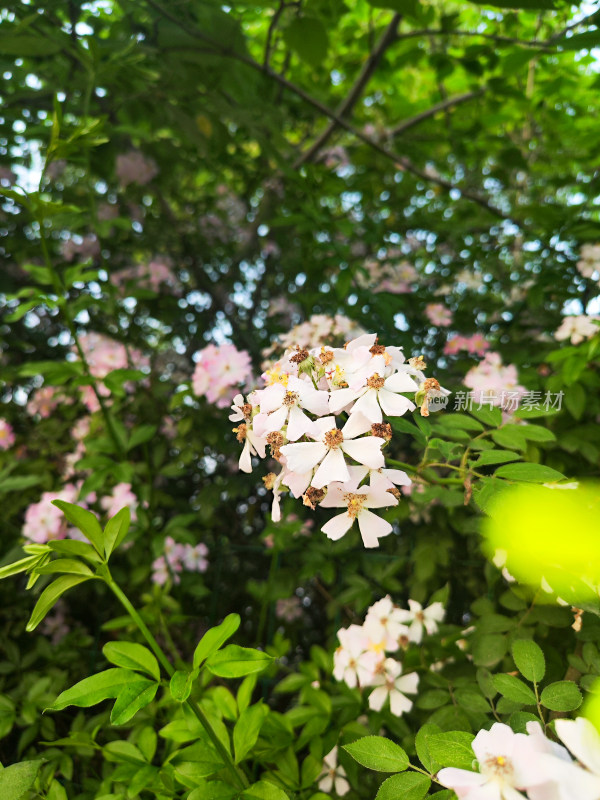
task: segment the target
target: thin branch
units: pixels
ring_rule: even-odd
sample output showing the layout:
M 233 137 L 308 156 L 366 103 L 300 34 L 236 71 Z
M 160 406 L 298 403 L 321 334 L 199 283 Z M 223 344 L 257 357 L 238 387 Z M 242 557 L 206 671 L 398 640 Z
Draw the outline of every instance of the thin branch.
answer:
M 385 51 L 397 38 L 397 30 L 402 18 L 401 14 L 395 14 L 386 30 L 366 61 L 349 93 L 334 113 L 339 117 L 345 117 L 350 113 L 359 99 L 365 87 L 377 68 Z M 337 122 L 333 120 L 309 148 L 301 154 L 292 167 L 297 169 L 313 159 L 330 138 L 338 126 Z
M 387 149 L 372 139 L 304 90 L 270 68 L 264 67 L 253 59 L 216 42 L 197 29 L 187 25 L 153 0 L 145 1 L 165 17 L 184 30 L 190 35 L 207 43 L 215 48 L 215 53 L 232 58 L 246 65 L 252 69 L 272 79 L 313 107 L 326 117 L 385 157 L 393 161 L 397 169 L 403 170 L 423 180 L 440 186 L 445 189 L 458 191 L 463 197 L 475 203 L 497 217 L 503 219 L 511 219 L 510 215 L 493 205 L 487 198 L 472 191 L 463 189 L 455 183 L 444 178 L 432 169 L 421 170 L 407 158 Z
M 426 110 L 410 118 L 404 120 L 391 129 L 390 134 L 393 138 L 402 134 L 407 130 L 419 124 L 423 121 L 447 109 L 479 97 L 485 93 L 486 89 L 481 87 L 481 89 L 453 97 L 443 100 Z
M 263 63 L 263 67 L 268 67 L 271 53 L 272 43 L 272 38 L 279 20 L 286 7 L 284 0 L 280 0 L 279 5 L 272 17 L 270 22 L 267 34 Z

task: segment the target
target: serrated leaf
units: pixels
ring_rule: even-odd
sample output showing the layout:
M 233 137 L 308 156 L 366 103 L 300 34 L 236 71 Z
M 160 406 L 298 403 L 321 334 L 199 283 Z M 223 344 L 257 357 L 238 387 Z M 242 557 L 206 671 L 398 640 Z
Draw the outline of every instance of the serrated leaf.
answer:
M 406 752 L 398 745 L 385 737 L 375 736 L 366 736 L 343 748 L 360 764 L 370 769 L 383 772 L 400 772 L 408 768 L 409 761 Z
M 473 762 L 476 758 L 472 748 L 473 734 L 461 730 L 440 733 L 433 736 L 428 740 L 429 750 L 432 758 L 439 764 L 444 767 L 454 767 L 467 770 L 472 769 Z
M 44 762 L 40 760 L 34 761 L 26 761 L 13 764 L 8 766 L 0 771 L 0 797 L 4 800 L 22 800 L 24 794 L 33 788 L 39 769 Z
M 545 658 L 542 649 L 534 642 L 530 640 L 519 639 L 514 642 L 512 646 L 512 655 L 518 670 L 526 679 L 537 684 L 543 679 L 545 672 Z
M 221 624 L 210 629 L 202 637 L 195 650 L 193 658 L 193 665 L 195 669 L 199 668 L 202 662 L 214 654 L 237 630 L 241 622 L 241 617 L 237 614 L 230 614 L 225 618 Z
M 419 773 L 411 772 L 405 772 L 405 773 L 394 775 L 386 779 L 380 787 L 376 796 L 376 800 L 406 800 L 421 800 L 427 793 L 431 784 L 431 779 L 427 776 Z
M 148 648 L 138 643 L 122 642 L 110 642 L 103 646 L 102 651 L 107 660 L 117 666 L 130 670 L 135 670 L 145 672 L 151 676 L 156 680 L 160 680 L 160 668 L 157 659 Z
M 495 687 L 500 694 L 512 701 L 526 705 L 536 705 L 536 698 L 534 692 L 524 683 L 517 677 L 506 674 L 496 674 L 492 679 Z
M 575 710 L 581 705 L 583 698 L 579 687 L 573 681 L 559 681 L 549 685 L 543 689 L 540 698 L 541 704 L 552 711 L 566 712 Z

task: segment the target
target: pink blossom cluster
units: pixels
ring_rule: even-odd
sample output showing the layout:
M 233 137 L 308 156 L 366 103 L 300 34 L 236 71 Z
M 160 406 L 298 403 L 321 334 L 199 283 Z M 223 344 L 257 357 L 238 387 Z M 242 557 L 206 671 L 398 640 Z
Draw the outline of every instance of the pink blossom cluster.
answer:
M 137 519 L 137 509 L 139 502 L 135 494 L 133 493 L 131 484 L 123 482 L 114 486 L 111 495 L 102 497 L 100 504 L 109 519 L 124 507 L 129 507 L 132 522 Z
M 571 344 L 577 345 L 594 336 L 600 331 L 600 325 L 596 324 L 600 320 L 599 316 L 575 315 L 565 316 L 561 324 L 554 334 L 555 339 L 559 341 L 570 340 Z
M 65 261 L 71 262 L 76 258 L 83 260 L 99 257 L 100 251 L 100 244 L 95 234 L 89 234 L 84 237 L 74 236 L 62 242 L 60 250 L 62 256 Z
M 156 163 L 151 159 L 146 157 L 140 151 L 132 150 L 126 153 L 118 155 L 116 161 L 116 174 L 120 184 L 124 188 L 131 184 L 136 183 L 141 186 L 147 185 L 158 173 L 158 169 Z
M 15 441 L 15 435 L 12 426 L 5 420 L 0 418 L 0 451 L 10 449 L 13 445 Z
M 89 434 L 91 418 L 87 416 L 79 419 L 71 429 L 71 436 L 73 440 L 77 442 L 76 449 L 65 457 L 65 464 L 63 473 L 63 477 L 68 479 L 74 476 L 75 472 L 75 465 L 85 456 L 86 448 L 83 440 Z
M 440 770 L 436 778 L 438 783 L 455 791 L 458 797 L 467 800 L 517 800 L 527 798 L 534 800 L 596 800 L 600 795 L 600 735 L 592 723 L 583 716 L 575 720 L 559 719 L 555 721 L 556 734 L 569 750 L 546 737 L 540 724 L 535 720 L 526 724 L 527 733 L 516 733 L 507 725 L 497 722 L 488 730 L 480 730 L 471 745 L 478 766 L 478 772 L 451 767 Z
M 508 410 L 512 408 L 514 411 L 514 397 L 518 398 L 526 392 L 526 388 L 518 384 L 518 373 L 515 365 L 503 365 L 500 354 L 496 352 L 488 352 L 480 363 L 468 371 L 464 379 L 464 385 L 473 390 L 473 401 L 494 405 Z
M 102 378 L 112 371 L 118 369 L 127 369 L 130 365 L 128 351 L 124 345 L 104 335 L 94 332 L 79 335 L 79 342 L 91 371 L 92 375 L 97 378 Z M 131 360 L 137 367 L 141 358 L 140 352 L 136 351 L 131 354 Z M 77 353 L 77 349 L 73 346 L 73 352 Z
M 276 601 L 275 614 L 277 618 L 291 623 L 302 617 L 302 604 L 300 598 L 296 596 L 292 596 L 287 598 L 281 598 Z
M 155 258 L 146 265 L 142 264 L 136 265 L 116 272 L 111 275 L 111 282 L 116 286 L 122 289 L 129 283 L 133 282 L 138 287 L 148 288 L 152 291 L 158 294 L 162 289 L 166 288 L 176 289 L 180 287 L 179 281 L 173 272 L 172 267 L 166 259 Z
M 172 537 L 166 536 L 164 554 L 155 560 L 152 565 L 152 581 L 156 584 L 162 586 L 171 578 L 175 584 L 180 583 L 182 570 L 204 573 L 208 567 L 207 557 L 209 552 L 207 546 L 202 543 L 195 545 L 177 543 Z
M 490 344 L 481 333 L 476 333 L 468 337 L 460 335 L 454 336 L 447 341 L 443 351 L 447 355 L 454 355 L 459 352 L 464 351 L 474 355 L 483 355 L 490 349 Z
M 402 675 L 402 662 L 387 655 L 407 648 L 410 643 L 421 644 L 424 629 L 428 636 L 436 633 L 445 613 L 441 602 L 435 602 L 425 609 L 415 600 L 408 600 L 409 609 L 403 609 L 395 605 L 388 595 L 370 606 L 363 625 L 352 624 L 348 629 L 340 629 L 337 634 L 341 645 L 335 650 L 333 676 L 339 681 L 343 681 L 351 688 L 372 689 L 369 696 L 369 708 L 379 712 L 388 700 L 392 714 L 400 716 L 412 708 L 413 702 L 405 695 L 417 693 L 419 679 L 416 673 Z
M 27 412 L 34 417 L 37 413 L 43 419 L 50 417 L 53 412 L 61 402 L 65 402 L 66 398 L 61 395 L 61 391 L 57 387 L 51 386 L 43 386 L 32 393 L 29 398 L 26 407 Z
M 59 492 L 54 491 L 43 493 L 39 501 L 30 505 L 25 513 L 25 520 L 21 535 L 32 542 L 43 544 L 50 540 L 62 539 L 71 535 L 72 531 L 68 528 L 68 523 L 61 510 L 52 504 L 52 500 L 63 500 L 70 503 L 76 503 L 79 494 L 80 484 L 69 483 Z M 93 502 L 96 496 L 92 495 L 89 502 Z M 86 507 L 80 500 L 79 506 Z
M 368 278 L 359 273 L 357 277 L 358 283 L 365 288 L 369 288 L 374 292 L 388 292 L 394 294 L 403 294 L 412 292 L 415 284 L 419 278 L 417 271 L 408 261 L 397 263 L 388 259 L 395 255 L 395 250 L 387 254 L 387 260 L 381 262 L 376 259 L 370 259 L 365 262 L 364 267 L 368 273 Z
M 425 314 L 431 324 L 437 327 L 449 327 L 452 323 L 453 315 L 451 310 L 447 309 L 442 303 L 431 303 L 425 306 Z
M 238 351 L 234 345 L 228 344 L 217 346 L 210 344 L 196 354 L 196 366 L 192 378 L 192 389 L 197 396 L 205 396 L 209 403 L 215 404 L 219 408 L 225 408 L 230 404 L 235 394 L 235 388 L 246 383 L 251 376 L 252 372 L 251 360 L 248 352 L 244 350 Z
M 347 151 L 343 146 L 338 145 L 322 150 L 321 152 L 319 160 L 323 162 L 328 169 L 333 169 L 341 167 L 348 166 L 350 162 Z
M 577 263 L 577 268 L 581 275 L 586 278 L 600 281 L 600 244 L 586 244 L 582 246 L 580 253 L 580 259 Z
M 413 393 L 423 415 L 428 415 L 431 399 L 449 395 L 434 378 L 425 379 L 423 357 L 406 360 L 401 348 L 379 345 L 376 334 L 363 334 L 340 348 L 325 346 L 309 349 L 298 346 L 288 349 L 282 358 L 262 375 L 266 387 L 251 392 L 246 401 L 241 394 L 234 398 L 230 420 L 238 424 L 234 431 L 243 447 L 239 463 L 241 471 L 252 472 L 252 455 L 265 458 L 268 445 L 272 458 L 282 466 L 278 474 L 271 473 L 264 479 L 266 487 L 273 490 L 273 521 L 281 520 L 280 493 L 286 489 L 314 510 L 318 506 L 344 509 L 321 529 L 331 540 L 339 540 L 357 522 L 365 547 L 378 547 L 378 539 L 392 532 L 392 525 L 370 510 L 398 505 L 400 493 L 396 487 L 411 483 L 404 471 L 385 468 L 384 449 L 393 435 L 386 417 L 400 416 L 417 407 L 404 393 Z
M 329 316 L 321 314 L 314 314 L 306 321 L 294 327 L 287 333 L 282 335 L 269 347 L 264 349 L 262 354 L 265 358 L 269 358 L 273 355 L 283 353 L 290 348 L 297 346 L 310 349 L 317 347 L 325 340 L 338 339 L 343 341 L 360 335 L 365 332 L 351 320 L 342 315 Z

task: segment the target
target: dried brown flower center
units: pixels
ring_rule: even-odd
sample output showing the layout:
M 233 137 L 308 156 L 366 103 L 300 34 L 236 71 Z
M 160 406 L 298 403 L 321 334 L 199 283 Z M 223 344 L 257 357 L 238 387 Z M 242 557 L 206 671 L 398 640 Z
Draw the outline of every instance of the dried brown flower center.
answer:
M 486 759 L 484 763 L 486 773 L 491 773 L 498 776 L 508 776 L 513 774 L 513 766 L 511 760 L 502 755 L 498 756 L 491 756 Z
M 237 428 L 232 429 L 236 435 L 237 441 L 241 443 L 241 442 L 245 441 L 247 434 L 247 426 L 245 423 L 241 423 Z
M 389 493 L 398 500 L 402 499 L 401 498 L 401 492 L 395 487 L 394 487 L 387 489 L 388 494 Z
M 332 351 L 327 351 L 322 347 L 320 352 L 319 359 L 322 364 L 327 364 L 333 359 L 334 355 Z
M 414 368 L 421 371 L 425 370 L 427 366 L 424 359 L 424 355 L 418 355 L 420 356 L 409 358 L 407 363 Z
M 279 460 L 281 457 L 280 447 L 284 444 L 285 440 L 284 436 L 280 432 L 276 431 L 268 434 L 266 438 L 267 444 L 270 446 L 272 455 L 275 459 Z
M 423 388 L 426 392 L 434 390 L 440 391 L 440 385 L 438 381 L 434 378 L 427 378 L 423 384 Z
M 384 377 L 380 377 L 378 373 L 374 373 L 371 377 L 367 379 L 367 384 L 370 388 L 379 389 L 383 388 L 385 381 Z
M 248 403 L 246 403 L 242 405 L 240 409 L 245 419 L 249 420 L 251 418 L 252 414 L 252 405 Z
M 325 433 L 324 440 L 326 446 L 330 449 L 336 449 L 344 440 L 343 434 L 341 430 L 335 428 Z
M 323 489 L 318 489 L 314 487 L 308 487 L 307 491 L 303 496 L 303 504 L 309 507 L 313 510 L 315 510 L 317 504 L 323 500 L 327 492 Z
M 290 361 L 294 363 L 299 364 L 306 360 L 309 356 L 309 351 L 305 348 L 301 348 L 297 346 L 296 351 L 294 355 L 290 357 Z
M 381 438 L 385 439 L 386 441 L 390 441 L 392 437 L 392 429 L 390 423 L 375 423 L 371 425 L 371 431 L 372 435 Z
M 273 489 L 276 477 L 276 473 L 270 472 L 265 476 L 263 476 L 262 480 L 266 489 L 271 490 Z
M 298 393 L 290 391 L 286 391 L 283 399 L 283 403 L 286 407 L 290 407 L 296 405 L 299 398 Z
M 354 519 L 360 513 L 367 498 L 367 494 L 351 493 L 346 493 L 343 498 L 348 507 L 348 514 Z
M 377 344 L 375 344 L 370 348 L 369 352 L 373 355 L 382 355 L 384 354 L 386 350 L 385 346 Z

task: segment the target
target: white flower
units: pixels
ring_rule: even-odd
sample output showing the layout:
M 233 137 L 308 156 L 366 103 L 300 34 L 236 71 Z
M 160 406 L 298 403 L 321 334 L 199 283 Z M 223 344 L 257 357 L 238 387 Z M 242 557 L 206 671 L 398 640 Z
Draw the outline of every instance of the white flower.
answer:
M 338 796 L 344 796 L 350 789 L 350 785 L 346 778 L 346 773 L 343 767 L 337 764 L 337 746 L 324 757 L 324 769 L 320 777 L 318 785 L 319 789 L 325 793 L 330 793 L 333 788 Z
M 411 710 L 413 703 L 406 697 L 406 693 L 415 694 L 418 689 L 419 676 L 414 672 L 407 675 L 402 675 L 402 666 L 400 662 L 388 657 L 383 663 L 383 670 L 378 672 L 371 683 L 377 687 L 369 696 L 369 706 L 372 710 L 380 711 L 387 699 L 389 698 L 391 712 L 396 716 L 400 716 L 404 713 Z
M 418 644 L 422 641 L 423 627 L 430 636 L 438 630 L 437 624 L 443 620 L 445 612 L 442 602 L 436 602 L 424 610 L 422 605 L 414 600 L 408 599 L 409 610 L 398 609 L 397 618 L 401 622 L 409 624 L 409 631 L 408 636 L 409 640 Z
M 579 762 L 598 778 L 598 794 L 600 798 L 600 735 L 594 725 L 587 718 L 579 717 L 575 720 L 557 719 L 555 723 L 556 732 L 559 737 Z
M 265 458 L 266 439 L 257 435 L 251 426 L 250 419 L 246 422 L 241 423 L 238 427 L 232 430 L 236 434 L 238 441 L 244 445 L 239 461 L 239 466 L 240 470 L 248 473 L 252 472 L 252 468 L 251 455 L 258 455 L 262 458 Z
M 576 345 L 596 335 L 600 329 L 595 322 L 599 318 L 594 316 L 578 315 L 569 315 L 564 318 L 561 324 L 554 334 L 556 340 L 561 341 L 566 339 L 570 339 L 571 344 Z
M 361 379 L 351 387 L 338 389 L 331 394 L 329 405 L 330 412 L 335 414 L 348 407 L 351 414 L 361 412 L 372 423 L 381 423 L 383 419 L 382 409 L 387 416 L 400 416 L 415 409 L 415 405 L 401 394 L 401 392 L 414 392 L 418 390 L 418 386 L 412 378 L 405 372 L 398 372 L 386 378 L 375 369 L 369 376 Z
M 350 688 L 354 688 L 358 685 L 363 686 L 370 684 L 378 664 L 381 660 L 381 656 L 374 652 L 366 650 L 368 640 L 362 626 L 352 625 L 346 629 L 340 629 L 337 634 L 340 644 L 334 654 L 334 666 L 333 675 L 336 680 L 345 682 Z
M 369 508 L 381 508 L 399 504 L 397 499 L 390 493 L 379 488 L 367 485 L 359 486 L 365 471 L 359 468 L 350 467 L 350 479 L 342 483 L 334 483 L 329 487 L 327 495 L 321 502 L 321 507 L 346 507 L 347 511 L 329 520 L 321 529 L 332 540 L 339 540 L 352 526 L 357 519 L 364 545 L 368 548 L 378 547 L 378 540 L 392 532 L 392 525 L 371 512 Z
M 375 436 L 360 437 L 371 429 L 371 423 L 360 413 L 351 416 L 341 430 L 337 429 L 335 417 L 326 417 L 319 419 L 314 423 L 315 429 L 312 435 L 318 441 L 312 442 L 298 442 L 281 447 L 281 451 L 285 457 L 288 470 L 301 474 L 317 468 L 310 485 L 318 489 L 334 481 L 346 482 L 350 477 L 344 454 L 364 465 L 377 470 L 384 465 L 384 457 L 381 448 L 386 440 Z
M 374 603 L 369 609 L 365 621 L 365 627 L 369 632 L 373 631 L 372 638 L 376 640 L 377 636 L 373 630 L 373 626 L 377 626 L 380 630 L 379 639 L 385 641 L 386 645 L 384 648 L 387 651 L 394 651 L 398 649 L 399 645 L 399 640 L 404 637 L 408 637 L 409 629 L 402 623 L 398 613 L 400 609 L 394 605 L 389 595 Z
M 259 395 L 260 411 L 254 422 L 256 430 L 262 435 L 281 430 L 286 425 L 286 438 L 293 442 L 305 435 L 313 433 L 314 422 L 306 415 L 302 409 L 307 409 L 310 413 L 320 416 L 328 414 L 328 393 L 314 389 L 308 382 L 290 375 L 286 386 L 280 383 L 275 383 L 260 391 Z

